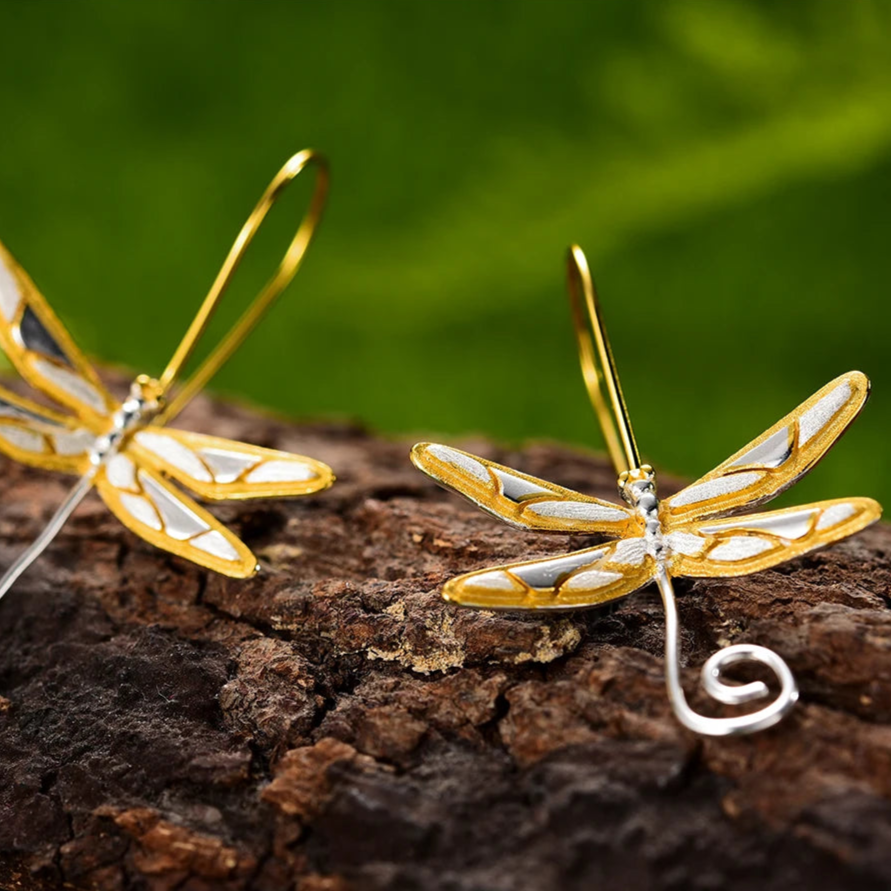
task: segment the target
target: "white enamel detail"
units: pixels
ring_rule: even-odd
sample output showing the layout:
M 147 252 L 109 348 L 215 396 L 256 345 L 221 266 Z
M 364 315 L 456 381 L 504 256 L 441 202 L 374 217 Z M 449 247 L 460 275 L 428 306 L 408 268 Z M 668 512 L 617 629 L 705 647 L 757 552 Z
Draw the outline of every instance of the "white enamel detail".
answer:
M 628 519 L 628 514 L 620 508 L 615 508 L 587 502 L 572 502 L 549 501 L 531 504 L 525 509 L 527 513 L 532 513 L 540 516 L 571 520 L 594 522 L 620 522 Z
M 105 470 L 106 477 L 111 485 L 118 489 L 136 489 L 136 476 L 134 464 L 129 458 L 122 454 L 118 453 L 111 458 L 106 465 Z
M 120 499 L 123 506 L 136 520 L 156 531 L 160 531 L 163 528 L 157 512 L 150 502 L 141 496 L 122 493 Z
M 849 382 L 845 381 L 828 393 L 802 415 L 799 421 L 799 446 L 803 445 L 813 437 L 818 434 L 845 405 L 851 397 L 851 388 Z
M 700 527 L 700 531 L 707 535 L 735 529 L 756 530 L 762 530 L 778 536 L 788 540 L 795 540 L 804 536 L 810 531 L 812 519 L 815 511 L 811 509 L 787 513 L 776 512 L 757 519 L 749 519 L 743 518 L 725 523 L 714 524 L 707 527 Z
M 469 587 L 488 590 L 509 592 L 516 591 L 518 587 L 517 583 L 505 572 L 501 570 L 493 570 L 473 577 L 465 582 Z
M 70 432 L 61 432 L 52 434 L 53 444 L 56 452 L 60 455 L 76 455 L 88 452 L 94 444 L 95 438 L 88 430 L 77 430 Z
M 12 425 L 2 424 L 0 427 L 0 437 L 15 447 L 30 452 L 41 453 L 45 451 L 45 443 L 44 438 L 40 435 L 22 427 Z
M 552 494 L 551 490 L 510 473 L 492 467 L 491 471 L 499 481 L 503 495 L 513 501 L 519 501 L 523 498 L 535 495 Z
M 0 311 L 7 322 L 13 322 L 21 300 L 21 296 L 17 281 L 10 270 L 0 260 Z
M 621 573 L 613 572 L 602 570 L 591 569 L 580 572 L 567 580 L 562 587 L 562 591 L 576 591 L 591 590 L 604 587 L 623 578 Z
M 613 554 L 609 556 L 607 562 L 614 564 L 637 566 L 642 564 L 648 552 L 648 544 L 646 538 L 641 537 L 624 539 L 616 543 Z
M 824 510 L 821 515 L 815 528 L 820 531 L 831 528 L 843 522 L 856 513 L 856 508 L 849 503 L 843 503 L 834 505 Z
M 482 482 L 488 483 L 491 478 L 485 465 L 467 455 L 449 447 L 442 445 L 435 444 L 427 447 L 426 451 L 431 454 L 437 459 L 460 469 Z
M 204 448 L 199 450 L 200 456 L 209 467 L 217 483 L 224 484 L 233 482 L 239 478 L 244 471 L 257 463 L 260 459 L 253 455 L 249 455 L 221 449 L 211 448 Z
M 138 444 L 160 458 L 166 463 L 188 475 L 192 479 L 203 482 L 212 482 L 213 478 L 207 468 L 192 450 L 171 436 L 146 430 L 136 432 L 134 438 Z
M 140 470 L 138 474 L 140 482 L 157 509 L 164 523 L 164 527 L 167 534 L 176 540 L 186 540 L 210 528 L 205 522 L 184 504 L 176 498 L 145 472 Z
M 784 463 L 790 455 L 792 450 L 792 431 L 789 427 L 785 427 L 735 460 L 730 466 L 756 465 L 774 468 Z
M 61 390 L 98 413 L 103 414 L 107 413 L 107 406 L 101 393 L 91 384 L 75 372 L 69 371 L 41 358 L 35 357 L 32 361 L 35 369 L 39 374 L 56 385 Z
M 680 531 L 669 533 L 665 538 L 666 544 L 671 552 L 691 557 L 700 555 L 707 543 L 706 539 L 692 533 Z
M 606 549 L 600 549 L 595 551 L 582 551 L 562 557 L 547 559 L 522 566 L 512 567 L 511 572 L 526 584 L 535 589 L 547 589 L 555 587 L 562 577 L 582 567 L 591 565 L 601 559 L 606 553 Z
M 282 459 L 268 461 L 260 465 L 249 473 L 245 479 L 249 483 L 288 482 L 301 482 L 311 480 L 317 476 L 316 471 L 307 463 L 296 460 L 286 460 Z
M 774 548 L 774 544 L 766 539 L 749 536 L 735 536 L 723 542 L 709 552 L 708 559 L 721 562 L 736 562 L 750 558 Z
M 219 531 L 213 530 L 196 537 L 190 541 L 193 546 L 214 556 L 227 561 L 236 561 L 240 558 L 237 551 L 226 539 Z
M 764 476 L 763 472 L 753 471 L 732 474 L 690 486 L 668 500 L 671 507 L 679 507 L 697 503 L 733 493 L 744 489 L 758 481 Z

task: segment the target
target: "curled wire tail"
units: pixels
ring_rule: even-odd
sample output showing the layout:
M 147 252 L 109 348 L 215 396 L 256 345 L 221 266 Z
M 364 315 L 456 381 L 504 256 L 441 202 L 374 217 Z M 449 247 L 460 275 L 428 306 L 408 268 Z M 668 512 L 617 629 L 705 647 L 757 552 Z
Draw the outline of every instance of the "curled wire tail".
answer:
M 764 647 L 748 644 L 732 645 L 721 650 L 709 657 L 702 670 L 702 683 L 707 693 L 721 703 L 737 705 L 765 698 L 769 693 L 767 686 L 761 681 L 740 685 L 727 684 L 722 678 L 723 669 L 748 660 L 766 665 L 773 671 L 780 685 L 779 693 L 771 702 L 755 712 L 734 717 L 716 718 L 700 715 L 689 707 L 680 683 L 679 663 L 678 618 L 673 586 L 665 568 L 660 568 L 656 579 L 662 596 L 666 619 L 665 662 L 666 686 L 671 703 L 678 720 L 689 729 L 702 735 L 721 736 L 748 734 L 769 728 L 784 718 L 794 706 L 798 698 L 798 689 L 793 675 L 785 661 L 776 653 Z

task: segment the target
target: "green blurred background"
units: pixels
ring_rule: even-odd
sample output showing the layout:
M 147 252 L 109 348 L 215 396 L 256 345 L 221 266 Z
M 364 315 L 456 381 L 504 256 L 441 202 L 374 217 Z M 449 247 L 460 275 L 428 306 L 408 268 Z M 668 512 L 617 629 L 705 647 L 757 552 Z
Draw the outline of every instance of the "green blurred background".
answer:
M 0 71 L 0 236 L 20 259 L 88 353 L 156 374 L 169 357 L 248 211 L 284 158 L 310 144 L 330 156 L 334 178 L 326 220 L 302 272 L 280 306 L 215 383 L 216 388 L 297 416 L 351 416 L 389 434 L 454 437 L 474 431 L 511 443 L 537 437 L 602 447 L 578 372 L 564 289 L 564 252 L 571 240 L 582 244 L 594 269 L 642 453 L 659 467 L 692 476 L 710 469 L 837 374 L 858 367 L 874 379 L 874 399 L 839 447 L 793 498 L 869 494 L 891 501 L 891 380 L 886 283 L 891 275 L 891 3 L 782 3 L 746 0 L 471 2 L 307 2 L 168 0 L 148 2 L 2 3 Z M 235 313 L 269 269 L 309 191 L 302 185 L 260 240 L 226 311 Z

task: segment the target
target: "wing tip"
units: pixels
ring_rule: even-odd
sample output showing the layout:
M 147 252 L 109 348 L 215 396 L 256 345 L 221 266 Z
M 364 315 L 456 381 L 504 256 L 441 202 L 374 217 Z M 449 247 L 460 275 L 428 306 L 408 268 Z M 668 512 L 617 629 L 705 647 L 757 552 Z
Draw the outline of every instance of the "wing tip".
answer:
M 451 579 L 445 583 L 441 590 L 440 594 L 443 600 L 449 603 L 464 607 L 474 607 L 476 606 L 463 590 L 463 581 L 467 575 Z
M 871 516 L 868 525 L 881 519 L 883 514 L 883 508 L 880 502 L 872 498 L 866 497 L 855 499 L 860 502 L 865 513 Z
M 337 480 L 336 475 L 330 466 L 320 461 L 315 461 L 317 473 L 319 480 L 319 484 L 317 488 L 311 490 L 306 494 L 313 494 L 325 491 L 333 486 Z
M 224 571 L 220 570 L 221 573 L 231 578 L 242 580 L 246 580 L 254 577 L 262 571 L 262 566 L 254 555 L 248 551 L 249 556 L 236 568 L 229 570 L 228 568 Z
M 411 448 L 409 456 L 413 465 L 421 471 L 429 474 L 429 459 L 430 461 L 429 449 L 437 445 L 436 443 L 424 441 L 416 444 Z
M 826 386 L 831 387 L 841 382 L 845 381 L 853 385 L 856 391 L 862 394 L 862 402 L 865 402 L 869 395 L 871 390 L 871 382 L 868 376 L 861 371 L 855 369 L 838 376 Z
M 416 465 L 419 458 L 433 443 L 428 441 L 424 441 L 414 444 L 410 451 L 410 458 Z

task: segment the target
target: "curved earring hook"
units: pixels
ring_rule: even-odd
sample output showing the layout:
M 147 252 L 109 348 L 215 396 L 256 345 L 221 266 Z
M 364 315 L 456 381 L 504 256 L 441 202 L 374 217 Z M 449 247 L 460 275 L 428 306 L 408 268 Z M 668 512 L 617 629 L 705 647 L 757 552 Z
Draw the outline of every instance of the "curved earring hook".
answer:
M 609 454 L 617 475 L 640 466 L 640 459 L 601 313 L 594 283 L 583 250 L 577 245 L 572 245 L 567 254 L 567 284 L 580 360 L 586 387 L 604 436 Z
M 252 303 L 227 334 L 163 408 L 158 417 L 159 423 L 166 423 L 182 411 L 187 404 L 207 383 L 236 350 L 296 275 L 321 219 L 327 196 L 330 176 L 326 158 L 313 150 L 307 149 L 292 156 L 274 177 L 240 231 L 205 299 L 170 361 L 158 380 L 163 393 L 169 391 L 208 325 L 255 235 L 270 209 L 290 182 L 312 163 L 317 169 L 315 187 L 308 209 L 275 272 Z
M 700 715 L 689 707 L 680 682 L 678 617 L 673 587 L 670 576 L 661 566 L 656 579 L 664 605 L 665 617 L 665 659 L 666 687 L 675 715 L 682 724 L 696 733 L 713 736 L 741 735 L 766 729 L 778 723 L 795 706 L 799 693 L 793 674 L 784 660 L 776 653 L 764 647 L 747 644 L 732 645 L 719 650 L 706 661 L 701 674 L 703 687 L 710 696 L 725 704 L 737 705 L 765 698 L 770 692 L 762 681 L 739 685 L 726 684 L 722 679 L 722 672 L 725 667 L 747 661 L 763 664 L 772 670 L 780 684 L 779 693 L 769 704 L 754 712 L 732 717 L 717 718 Z

